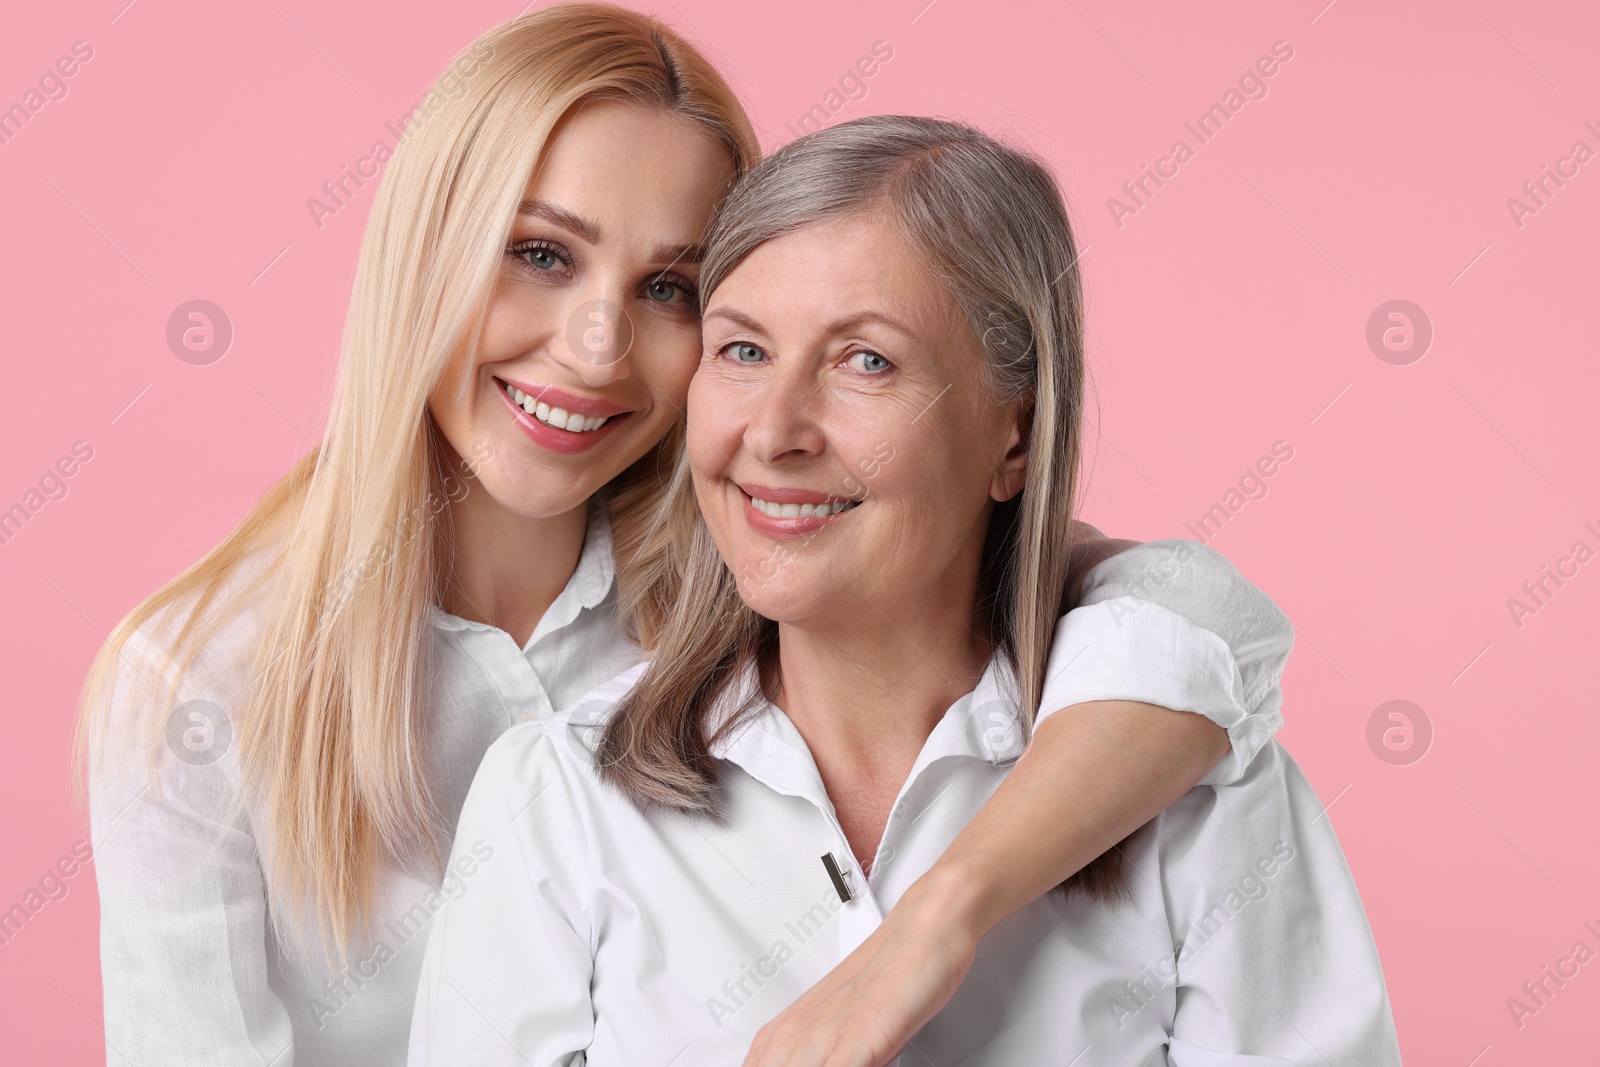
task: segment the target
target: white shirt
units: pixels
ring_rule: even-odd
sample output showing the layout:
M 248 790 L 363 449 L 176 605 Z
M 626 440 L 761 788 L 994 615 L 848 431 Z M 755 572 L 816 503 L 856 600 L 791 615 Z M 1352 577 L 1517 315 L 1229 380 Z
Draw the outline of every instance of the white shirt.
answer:
M 440 911 L 431 934 L 411 1035 L 411 1066 L 632 1067 L 642 1064 L 738 1067 L 759 1027 L 821 978 L 870 933 L 997 788 L 1023 749 L 1021 716 L 998 682 L 1003 669 L 992 662 L 976 689 L 951 707 L 929 736 L 895 802 L 868 877 L 857 866 L 806 744 L 785 713 L 757 695 L 752 670 L 722 710 L 752 694 L 760 711 L 713 749 L 726 806 L 723 820 L 638 809 L 595 774 L 591 750 L 609 713 L 643 670 L 642 664 L 552 719 L 515 726 L 489 749 L 458 826 L 455 865 L 468 887 Z M 1130 900 L 1119 905 L 1049 894 L 1001 923 L 978 946 L 975 964 L 947 1006 L 910 1040 L 904 1064 L 1246 1067 L 1304 1063 L 1380 1067 L 1400 1062 L 1375 946 L 1343 855 L 1314 792 L 1281 746 L 1269 741 L 1235 785 L 1195 788 L 1126 843 Z M 1078 610 L 1062 624 L 1068 646 L 1115 642 L 1112 604 Z M 851 871 L 855 897 L 842 904 L 819 857 L 827 852 Z
M 101 906 L 101 947 L 108 1061 L 137 1067 L 246 1064 L 276 1067 L 392 1067 L 403 1062 L 423 948 L 432 916 L 464 880 L 390 866 L 375 939 L 356 948 L 349 969 L 337 976 L 288 958 L 271 937 L 262 869 L 270 860 L 271 840 L 256 838 L 251 803 L 239 818 L 225 818 L 241 786 L 226 724 L 211 724 L 221 757 L 209 763 L 166 760 L 160 790 L 150 788 L 142 760 L 91 780 L 91 819 Z M 1060 679 L 1045 706 L 1060 707 L 1093 698 L 1140 698 L 1148 686 L 1139 648 L 1165 648 L 1170 662 L 1210 664 L 1190 672 L 1219 680 L 1207 692 L 1172 698 L 1179 710 L 1200 711 L 1229 729 L 1236 751 L 1212 774 L 1222 781 L 1235 774 L 1280 724 L 1278 680 L 1292 643 L 1292 630 L 1274 604 L 1214 552 L 1188 541 L 1144 545 L 1098 565 L 1085 578 L 1084 601 L 1115 599 L 1124 605 L 1116 635 L 1092 659 L 1101 670 Z M 523 648 L 502 630 L 432 610 L 429 631 L 434 668 L 426 745 L 427 771 L 444 810 L 454 820 L 486 748 L 512 724 L 565 708 L 640 658 L 618 627 L 609 526 L 603 508 L 594 509 L 577 569 Z M 204 699 L 224 719 L 241 711 L 260 620 L 245 613 L 221 632 L 182 679 L 175 704 Z M 157 678 L 160 640 L 140 637 L 124 652 L 125 667 Z M 113 737 L 136 738 L 138 709 L 113 704 Z
M 162 792 L 147 788 L 144 764 L 129 765 L 121 777 L 95 777 L 91 783 L 92 840 L 101 901 L 101 947 L 108 1063 L 143 1066 L 355 1067 L 404 1063 L 406 1037 L 429 921 L 444 899 L 435 871 L 389 866 L 375 937 L 356 947 L 347 970 L 336 976 L 286 956 L 269 932 L 263 874 L 274 842 L 255 836 L 254 804 L 239 819 L 226 819 L 240 782 L 234 749 L 207 765 L 167 760 Z M 434 672 L 425 747 L 430 783 L 452 826 L 486 747 L 513 723 L 566 706 L 640 657 L 617 625 L 610 532 L 604 509 L 593 509 L 578 566 L 523 648 L 499 628 L 462 619 L 433 607 L 429 614 Z M 229 716 L 240 709 L 260 620 L 241 617 L 214 641 L 184 679 L 175 703 L 207 699 Z M 159 657 L 147 645 L 128 648 L 128 656 L 144 655 L 144 673 L 159 678 Z M 136 738 L 131 709 L 115 708 L 129 720 L 122 736 Z

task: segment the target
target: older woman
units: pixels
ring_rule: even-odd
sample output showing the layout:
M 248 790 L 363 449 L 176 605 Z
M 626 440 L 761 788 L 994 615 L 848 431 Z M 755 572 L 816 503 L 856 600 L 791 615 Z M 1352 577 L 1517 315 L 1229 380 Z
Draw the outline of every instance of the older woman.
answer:
M 412 1063 L 738 1064 L 761 1027 L 863 940 L 1011 772 L 1048 683 L 1096 668 L 1097 636 L 1119 625 L 1115 601 L 1057 623 L 1069 559 L 1054 531 L 1070 518 L 1079 448 L 1083 347 L 1076 255 L 1059 191 L 1041 165 L 967 127 L 928 119 L 882 117 L 844 124 L 793 143 L 750 173 L 724 208 L 703 270 L 705 358 L 690 388 L 688 451 L 668 507 L 679 526 L 685 594 L 647 666 L 636 667 L 553 719 L 514 727 L 490 748 L 464 806 L 453 859 L 463 884 L 432 928 L 412 1033 Z M 912 1061 L 953 1064 L 1386 1064 L 1399 1062 L 1382 974 L 1350 872 L 1315 795 L 1283 748 L 1269 741 L 1236 784 L 1198 787 L 1068 882 L 971 941 L 947 946 L 971 966 L 942 1009 L 914 1034 L 887 1031 L 866 1058 L 827 1061 L 887 1063 L 902 1046 Z

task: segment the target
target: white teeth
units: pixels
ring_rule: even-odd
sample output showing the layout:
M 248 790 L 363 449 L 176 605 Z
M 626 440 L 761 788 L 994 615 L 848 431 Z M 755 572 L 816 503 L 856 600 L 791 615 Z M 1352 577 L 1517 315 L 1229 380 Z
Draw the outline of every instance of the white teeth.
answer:
M 599 428 L 609 421 L 609 417 L 587 416 L 549 405 L 536 399 L 513 386 L 505 385 L 506 392 L 524 411 L 543 422 L 571 432 L 589 432 Z
M 839 513 L 855 506 L 860 502 L 843 500 L 813 504 L 782 504 L 751 497 L 754 508 L 771 518 L 824 517 Z

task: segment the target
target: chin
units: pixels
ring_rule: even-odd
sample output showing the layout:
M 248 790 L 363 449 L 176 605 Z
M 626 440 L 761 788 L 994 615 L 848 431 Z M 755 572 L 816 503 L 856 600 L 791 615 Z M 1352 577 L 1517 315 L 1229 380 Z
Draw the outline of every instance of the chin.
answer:
M 778 623 L 798 624 L 817 615 L 827 598 L 817 596 L 816 583 L 807 580 L 802 567 L 795 561 L 781 562 L 782 557 L 762 557 L 753 558 L 735 570 L 740 597 L 749 608 L 763 617 Z
M 520 518 L 530 520 L 548 519 L 565 514 L 584 504 L 598 488 L 569 478 L 547 477 L 518 480 L 515 484 L 490 484 L 480 480 L 479 486 L 486 491 L 499 508 Z

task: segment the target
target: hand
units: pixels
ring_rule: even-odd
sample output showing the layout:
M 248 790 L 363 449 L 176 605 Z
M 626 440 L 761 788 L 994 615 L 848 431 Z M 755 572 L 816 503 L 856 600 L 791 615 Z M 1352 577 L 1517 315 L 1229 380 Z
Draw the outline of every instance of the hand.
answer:
M 820 981 L 758 1032 L 742 1067 L 880 1067 L 892 1061 L 910 1038 L 949 1001 L 972 965 L 979 937 L 953 896 L 925 877 L 908 890 L 877 930 Z

